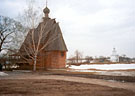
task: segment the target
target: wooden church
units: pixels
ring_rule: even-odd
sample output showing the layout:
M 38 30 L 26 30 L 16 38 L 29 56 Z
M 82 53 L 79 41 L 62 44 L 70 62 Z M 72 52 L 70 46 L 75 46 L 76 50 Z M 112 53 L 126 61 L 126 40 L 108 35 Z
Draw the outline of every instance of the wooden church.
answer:
M 45 15 L 45 17 L 43 17 L 43 21 L 39 23 L 39 24 L 36 29 L 31 29 L 28 33 L 19 51 L 21 53 L 22 53 L 21 55 L 29 60 L 28 64 L 30 64 L 32 66 L 34 63 L 31 57 L 33 53 L 38 51 L 37 56 L 36 68 L 39 69 L 56 69 L 65 68 L 66 62 L 66 56 L 67 48 L 63 38 L 61 30 L 59 24 L 54 20 L 56 19 L 51 19 L 49 16 L 50 11 L 47 6 L 46 7 L 43 11 Z

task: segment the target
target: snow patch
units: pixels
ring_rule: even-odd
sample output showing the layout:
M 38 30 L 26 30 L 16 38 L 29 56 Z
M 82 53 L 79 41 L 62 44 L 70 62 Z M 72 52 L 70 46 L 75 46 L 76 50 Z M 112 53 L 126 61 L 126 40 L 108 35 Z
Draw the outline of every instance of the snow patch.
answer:
M 78 66 L 72 65 L 70 66 L 68 71 L 73 72 L 94 72 L 94 74 L 101 75 L 105 75 L 120 76 L 135 76 L 135 71 L 128 71 L 128 69 L 135 69 L 135 64 L 111 64 L 97 65 L 98 64 L 94 65 L 90 65 L 86 64 L 87 65 L 82 65 Z M 95 69 L 97 70 L 92 70 Z M 98 71 L 99 70 L 101 71 Z M 123 71 L 124 70 L 126 71 Z
M 9 75 L 3 72 L 0 72 L 0 76 L 6 76 Z
M 93 69 L 106 70 L 122 70 L 135 69 L 135 64 L 111 64 L 97 65 L 91 65 L 85 64 L 87 65 L 74 66 L 76 65 L 72 65 L 68 68 L 75 69 Z

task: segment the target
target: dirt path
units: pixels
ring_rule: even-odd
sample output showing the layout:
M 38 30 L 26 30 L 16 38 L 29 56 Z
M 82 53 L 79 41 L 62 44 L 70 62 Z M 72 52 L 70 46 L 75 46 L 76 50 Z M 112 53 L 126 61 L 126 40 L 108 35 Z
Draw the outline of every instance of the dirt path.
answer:
M 133 90 L 131 91 L 135 92 L 135 83 L 124 83 L 120 82 L 110 81 L 98 79 L 85 78 L 79 77 L 75 77 L 65 76 L 51 75 L 39 75 L 31 74 L 33 75 L 29 74 L 28 75 L 24 74 L 26 75 L 12 76 L 13 77 L 8 76 L 10 77 L 0 78 L 1 79 L 50 79 L 59 80 L 70 81 L 84 83 L 95 84 L 99 85 L 112 87 L 117 88 L 124 88 L 122 89 Z
M 67 81 L 71 81 L 85 83 L 95 84 L 100 85 L 107 86 L 111 87 L 120 88 L 131 90 L 135 92 L 135 83 L 125 83 L 117 82 L 109 81 L 98 79 L 91 79 L 87 78 L 75 77 L 59 76 L 44 76 L 46 77 L 42 76 L 39 78 L 45 79 L 43 78 L 50 79 L 63 80 Z

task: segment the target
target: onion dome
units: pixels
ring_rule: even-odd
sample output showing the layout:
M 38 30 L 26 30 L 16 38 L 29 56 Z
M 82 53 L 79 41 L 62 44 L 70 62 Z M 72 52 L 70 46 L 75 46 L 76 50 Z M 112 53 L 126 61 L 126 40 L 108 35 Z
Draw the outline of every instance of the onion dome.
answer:
M 46 14 L 47 12 L 47 14 L 51 12 L 50 11 L 48 7 L 47 7 L 42 11 Z

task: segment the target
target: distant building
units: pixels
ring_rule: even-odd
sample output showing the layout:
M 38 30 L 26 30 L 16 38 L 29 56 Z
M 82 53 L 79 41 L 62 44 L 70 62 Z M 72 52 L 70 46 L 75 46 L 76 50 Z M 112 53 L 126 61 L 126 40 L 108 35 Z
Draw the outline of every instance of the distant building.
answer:
M 113 62 L 119 62 L 119 57 L 117 53 L 115 48 L 113 48 L 112 54 L 110 58 L 110 61 Z
M 110 63 L 109 57 L 105 57 L 101 56 L 98 58 L 93 58 L 93 60 L 89 63 Z
M 128 57 L 127 58 L 125 54 L 124 56 L 119 56 L 119 62 L 122 63 L 131 63 L 132 61 L 132 59 Z
M 133 63 L 135 63 L 135 58 L 132 58 L 131 61 Z

